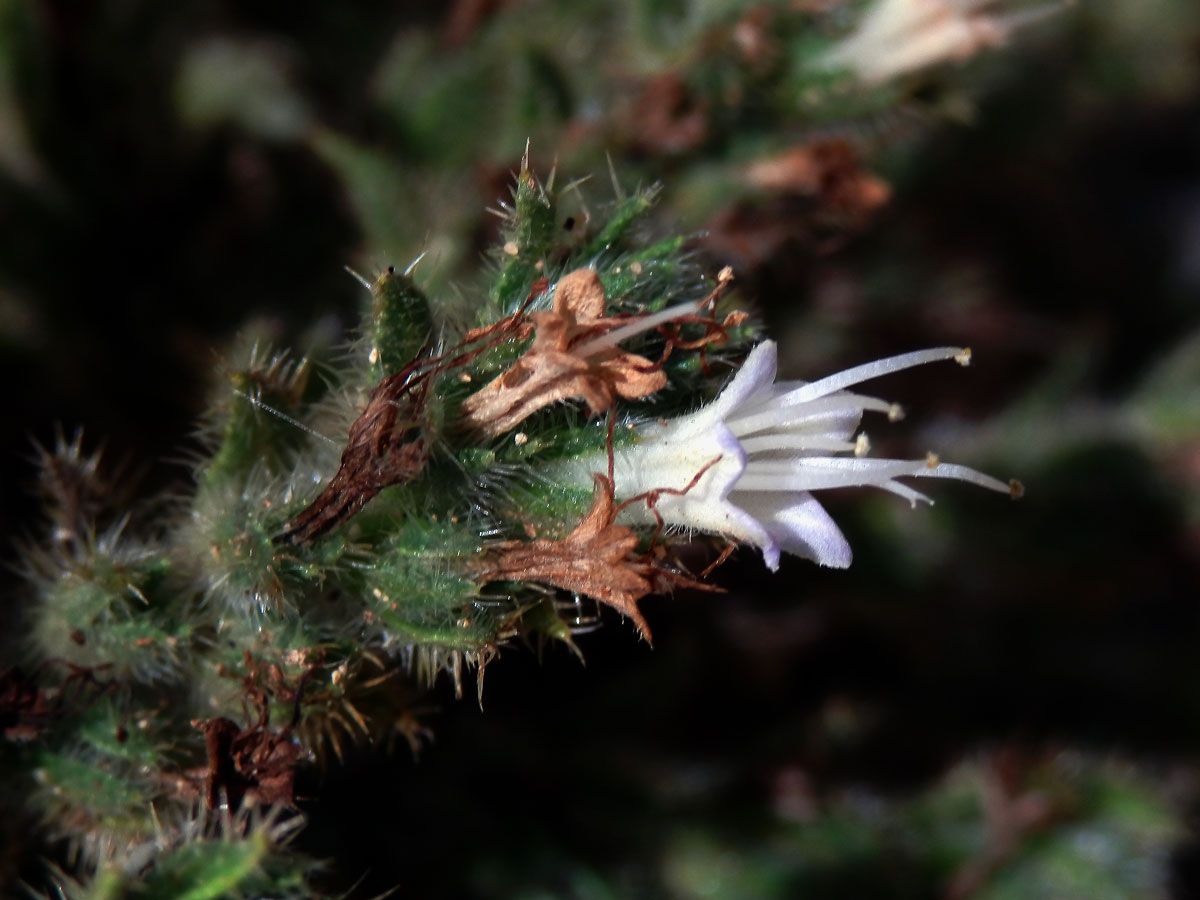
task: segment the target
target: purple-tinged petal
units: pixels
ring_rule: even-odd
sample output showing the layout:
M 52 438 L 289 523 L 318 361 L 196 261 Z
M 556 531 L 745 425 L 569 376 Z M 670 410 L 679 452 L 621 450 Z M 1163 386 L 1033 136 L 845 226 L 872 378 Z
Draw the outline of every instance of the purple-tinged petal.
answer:
M 809 493 L 780 493 L 774 494 L 737 495 L 736 500 L 746 507 L 746 511 L 761 522 L 782 550 L 815 561 L 820 565 L 835 568 L 848 568 L 852 560 L 852 551 L 848 542 L 834 521 L 816 499 Z
M 740 543 L 749 544 L 760 548 L 766 565 L 772 571 L 776 571 L 779 566 L 781 551 L 780 543 L 772 533 L 768 525 L 753 514 L 728 501 L 722 502 L 691 500 L 685 497 L 669 502 L 667 497 L 659 504 L 658 510 L 665 522 L 725 536 Z

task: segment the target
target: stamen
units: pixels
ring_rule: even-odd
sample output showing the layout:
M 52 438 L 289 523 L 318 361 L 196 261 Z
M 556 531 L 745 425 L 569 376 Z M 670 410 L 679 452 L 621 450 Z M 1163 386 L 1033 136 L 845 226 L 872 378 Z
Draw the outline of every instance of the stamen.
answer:
M 839 487 L 880 486 L 898 477 L 927 477 L 959 480 L 1002 493 L 1013 494 L 1012 485 L 962 465 L 941 463 L 930 469 L 926 460 L 895 460 L 841 457 L 808 457 L 797 460 L 756 460 L 737 482 L 736 491 L 808 491 Z
M 792 417 L 789 421 L 798 421 L 808 417 L 809 411 L 818 412 L 840 409 L 881 412 L 890 414 L 896 404 L 871 396 L 847 391 L 841 391 L 805 404 L 805 410 L 788 409 Z M 804 385 L 804 382 L 786 382 L 776 386 L 776 392 L 756 402 L 746 405 L 746 412 L 736 417 L 743 418 L 774 406 L 779 398 Z
M 616 345 L 626 339 L 653 328 L 665 322 L 696 313 L 700 302 L 694 301 L 676 305 L 647 316 L 643 317 L 575 347 L 571 348 L 571 353 L 579 357 L 588 357 Z
M 964 481 L 994 491 L 1012 495 L 1013 491 L 1012 482 L 1005 482 L 977 471 L 966 466 L 957 464 L 941 463 L 936 468 L 914 473 L 915 475 Z
M 870 379 L 932 362 L 955 358 L 970 352 L 963 348 L 943 347 L 903 354 L 871 362 L 845 370 L 823 379 L 807 384 L 776 399 L 777 403 L 787 406 L 805 403 Z
M 878 399 L 854 394 L 839 394 L 806 403 L 803 410 L 777 406 L 775 401 L 769 400 L 757 406 L 756 411 L 748 415 L 740 415 L 728 422 L 731 430 L 739 437 L 768 429 L 786 429 L 790 431 L 832 431 L 844 433 L 848 437 L 857 427 L 863 411 L 891 412 L 892 405 Z M 839 418 L 843 420 L 840 424 L 835 421 Z
M 931 506 L 934 505 L 934 500 L 926 495 L 900 482 L 892 480 L 878 485 L 872 485 L 899 496 L 909 501 L 911 506 L 914 508 L 920 503 L 924 503 Z
M 847 452 L 854 451 L 858 456 L 858 444 L 826 435 L 812 435 L 777 432 L 750 438 L 740 439 L 739 443 L 747 454 L 775 451 L 790 451 L 803 452 L 812 451 L 835 452 Z
M 801 491 L 867 485 L 878 485 L 897 477 L 920 475 L 933 475 L 937 470 L 927 470 L 924 460 L 897 460 L 845 457 L 808 457 L 794 460 L 756 460 L 736 483 L 736 490 L 778 490 Z

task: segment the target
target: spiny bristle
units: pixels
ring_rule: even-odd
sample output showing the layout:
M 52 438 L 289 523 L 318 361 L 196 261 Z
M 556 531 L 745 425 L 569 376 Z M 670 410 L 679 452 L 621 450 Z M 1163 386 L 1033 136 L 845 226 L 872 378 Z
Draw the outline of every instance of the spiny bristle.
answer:
M 83 429 L 76 429 L 71 439 L 67 440 L 61 430 L 56 428 L 54 449 L 50 450 L 35 442 L 36 459 L 40 469 L 39 487 L 46 501 L 53 528 L 53 537 L 56 542 L 69 542 L 81 539 L 96 528 L 99 517 L 113 499 L 112 483 L 99 475 L 102 450 L 98 448 L 88 455 L 83 452 Z

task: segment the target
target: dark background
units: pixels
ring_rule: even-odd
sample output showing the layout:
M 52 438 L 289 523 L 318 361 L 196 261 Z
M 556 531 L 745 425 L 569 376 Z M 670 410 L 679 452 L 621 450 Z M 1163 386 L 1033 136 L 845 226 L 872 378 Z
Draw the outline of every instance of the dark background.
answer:
M 578 639 L 587 667 L 563 650 L 506 649 L 487 671 L 483 708 L 441 686 L 428 722 L 437 735 L 415 766 L 406 751 L 361 750 L 344 768 L 305 776 L 313 824 L 302 843 L 336 862 L 329 883 L 369 897 L 398 882 L 415 896 L 550 896 L 626 896 L 650 890 L 656 866 L 695 828 L 743 850 L 768 838 L 786 802 L 833 810 L 848 791 L 866 790 L 901 809 L 965 759 L 1029 773 L 1064 751 L 1135 767 L 1182 827 L 1167 840 L 1174 897 L 1200 894 L 1200 858 L 1189 834 L 1200 736 L 1200 342 L 1200 36 L 1153 20 L 1188 19 L 1183 1 L 1146 6 L 1143 43 L 1111 4 L 1068 14 L 1047 33 L 982 60 L 972 125 L 933 121 L 868 161 L 894 188 L 893 202 L 831 250 L 806 199 L 730 197 L 694 221 L 686 192 L 666 194 L 662 220 L 681 220 L 714 267 L 728 263 L 782 345 L 787 374 L 800 378 L 924 344 L 970 343 L 977 361 L 966 373 L 912 372 L 885 387 L 911 411 L 893 447 L 940 450 L 1028 486 L 1020 505 L 939 484 L 935 509 L 913 511 L 891 496 L 836 495 L 828 504 L 855 547 L 855 567 L 842 574 L 792 560 L 774 577 L 747 551 L 720 571 L 727 594 L 655 598 L 642 604 L 657 641 L 652 651 L 616 620 Z M 394 151 L 397 178 L 410 155 L 389 131 L 370 81 L 397 32 L 448 27 L 442 5 L 11 3 L 1 4 L 8 91 L 18 102 L 0 128 L 25 137 L 26 153 L 0 171 L 0 451 L 0 530 L 7 546 L 38 529 L 31 444 L 77 428 L 112 461 L 128 461 L 116 488 L 142 498 L 188 486 L 185 457 L 223 348 L 250 318 L 286 343 L 312 328 L 350 325 L 361 290 L 341 269 L 388 253 L 310 131 L 272 137 L 230 121 L 189 122 L 173 74 L 201 36 L 267 40 L 288 48 L 288 83 L 321 128 Z M 805 896 L 931 896 L 945 886 L 921 854 L 885 849 L 805 876 Z M 489 233 L 482 210 L 501 195 L 521 148 L 489 148 L 492 162 L 460 173 L 478 211 L 468 261 Z M 17 573 L 2 579 L 10 622 L 26 596 Z M 687 157 L 658 169 L 686 181 Z M 756 250 L 732 253 L 731 228 Z M 948 88 L 933 78 L 927 106 Z

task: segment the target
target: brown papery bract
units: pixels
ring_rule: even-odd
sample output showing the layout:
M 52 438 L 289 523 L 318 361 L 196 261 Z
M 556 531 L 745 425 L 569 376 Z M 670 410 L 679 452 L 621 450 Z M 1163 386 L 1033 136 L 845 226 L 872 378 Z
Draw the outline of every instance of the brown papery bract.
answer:
M 631 399 L 647 396 L 664 387 L 667 379 L 659 367 L 644 357 L 625 351 L 614 344 L 597 347 L 592 339 L 636 320 L 605 316 L 606 295 L 599 278 L 592 269 L 579 269 L 560 278 L 555 292 L 552 310 L 535 312 L 528 315 L 537 330 L 531 347 L 516 363 L 463 403 L 466 425 L 482 434 L 494 436 L 509 430 L 534 413 L 554 403 L 570 399 L 583 399 L 594 416 L 611 408 L 616 396 Z
M 502 542 L 489 547 L 475 578 L 481 583 L 493 581 L 524 581 L 545 584 L 590 597 L 617 610 L 632 619 L 644 639 L 651 643 L 651 632 L 636 603 L 648 594 L 666 592 L 676 587 L 687 587 L 710 591 L 719 589 L 666 569 L 635 554 L 639 540 L 633 529 L 614 523 L 616 511 L 612 480 L 596 473 L 594 498 L 590 511 L 565 538 Z

